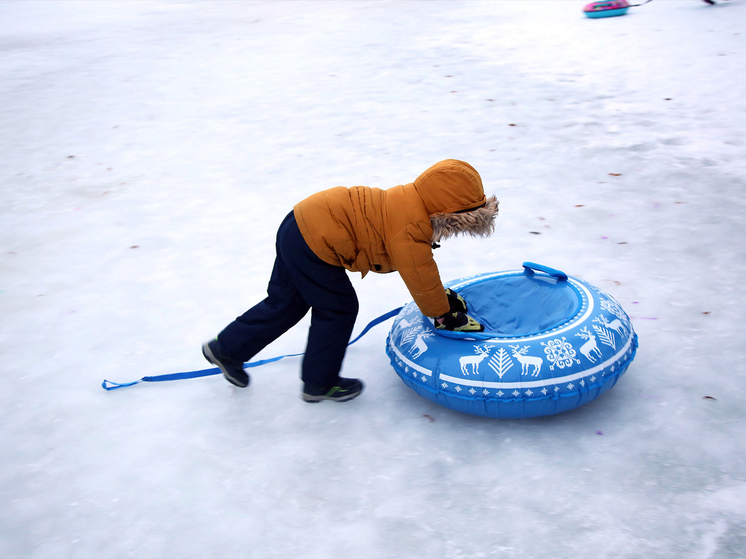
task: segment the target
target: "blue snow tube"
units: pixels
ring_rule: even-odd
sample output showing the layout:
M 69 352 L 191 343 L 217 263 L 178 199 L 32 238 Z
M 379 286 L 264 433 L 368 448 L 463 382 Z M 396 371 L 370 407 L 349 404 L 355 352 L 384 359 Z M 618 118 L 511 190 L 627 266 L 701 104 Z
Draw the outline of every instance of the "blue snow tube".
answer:
M 413 301 L 406 305 L 397 316 L 387 338 L 387 351 L 393 367 L 404 383 L 422 396 L 454 410 L 484 417 L 519 418 L 550 415 L 573 409 L 594 399 L 615 385 L 635 356 L 638 343 L 630 319 L 615 299 L 596 287 L 551 268 L 526 261 L 523 270 L 482 274 L 450 282 L 447 286 L 457 291 L 467 302 L 470 314 L 485 325 L 485 332 L 468 334 L 436 330 L 431 319 L 424 316 Z
M 610 0 L 606 1 L 598 1 L 590 3 L 584 7 L 584 12 L 587 17 L 592 18 L 599 18 L 619 16 L 626 14 L 630 6 L 627 0 Z

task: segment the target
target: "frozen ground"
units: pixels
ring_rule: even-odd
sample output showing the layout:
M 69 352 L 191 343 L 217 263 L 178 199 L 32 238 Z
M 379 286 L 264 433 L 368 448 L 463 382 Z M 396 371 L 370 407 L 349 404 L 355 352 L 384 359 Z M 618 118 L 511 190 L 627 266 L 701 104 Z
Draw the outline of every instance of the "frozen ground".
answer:
M 746 206 L 746 1 L 732 0 L 710 8 L 698 0 L 658 0 L 610 20 L 587 20 L 575 0 L 531 2 L 0 2 L 0 436 L 0 556 L 29 558 L 190 557 L 469 557 L 670 558 L 743 557 L 746 552 L 746 347 L 743 342 Z M 272 260 L 275 228 L 296 201 L 321 188 L 361 184 L 385 188 L 409 181 L 435 161 L 450 157 L 471 161 L 502 205 L 497 234 L 490 240 L 449 242 L 436 254 L 444 279 L 518 267 L 526 259 L 554 266 L 611 292 L 631 315 L 640 338 L 638 357 L 615 388 L 587 406 L 559 416 L 530 420 L 486 420 L 452 412 L 418 397 L 396 377 L 383 350 L 387 326 L 380 326 L 349 351 L 344 372 L 366 379 L 367 393 L 350 404 L 306 406 L 300 399 L 297 358 L 255 369 L 251 388 L 237 391 L 219 377 L 104 391 L 99 383 L 206 367 L 199 345 L 263 296 Z M 361 301 L 359 325 L 410 299 L 397 276 L 354 278 Z M 270 356 L 304 349 L 306 321 L 261 354 Z

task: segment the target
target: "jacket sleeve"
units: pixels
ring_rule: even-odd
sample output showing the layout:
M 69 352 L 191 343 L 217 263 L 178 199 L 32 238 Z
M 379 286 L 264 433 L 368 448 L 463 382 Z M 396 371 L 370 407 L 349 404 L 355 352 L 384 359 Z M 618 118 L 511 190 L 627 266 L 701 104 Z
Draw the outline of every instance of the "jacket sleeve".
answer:
M 430 242 L 430 236 L 415 223 L 408 225 L 397 234 L 389 244 L 388 252 L 394 266 L 398 271 L 418 307 L 425 316 L 434 317 L 440 316 L 448 312 L 450 307 L 440 277 L 437 265 L 434 259 Z

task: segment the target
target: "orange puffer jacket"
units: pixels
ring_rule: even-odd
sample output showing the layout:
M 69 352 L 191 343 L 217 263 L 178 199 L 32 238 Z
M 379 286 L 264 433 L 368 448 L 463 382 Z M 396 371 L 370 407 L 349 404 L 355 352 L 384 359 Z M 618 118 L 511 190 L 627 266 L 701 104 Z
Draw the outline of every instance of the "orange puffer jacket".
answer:
M 423 315 L 434 317 L 442 315 L 449 311 L 449 305 L 432 252 L 433 229 L 430 216 L 436 214 L 451 213 L 474 209 L 484 204 L 486 200 L 480 176 L 468 163 L 456 160 L 444 160 L 432 166 L 411 183 L 383 190 L 364 186 L 331 188 L 308 197 L 294 207 L 294 215 L 303 237 L 315 254 L 327 263 L 342 266 L 351 271 L 384 273 L 398 271 Z

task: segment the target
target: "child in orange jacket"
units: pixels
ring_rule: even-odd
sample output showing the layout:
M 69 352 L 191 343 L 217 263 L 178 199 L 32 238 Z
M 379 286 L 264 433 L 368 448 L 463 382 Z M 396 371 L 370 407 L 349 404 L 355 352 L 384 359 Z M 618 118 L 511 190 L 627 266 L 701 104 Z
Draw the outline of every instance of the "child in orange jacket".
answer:
M 314 194 L 296 205 L 279 227 L 276 246 L 277 254 L 268 289 L 268 296 L 230 324 L 213 340 L 202 345 L 206 359 L 220 368 L 227 380 L 237 386 L 246 387 L 250 379 L 242 366 L 268 344 L 292 327 L 311 309 L 312 319 L 301 374 L 304 383 L 302 397 L 307 403 L 324 400 L 347 401 L 359 395 L 363 388 L 362 381 L 338 377 L 358 310 L 357 297 L 345 270 L 383 273 L 398 271 L 423 314 L 434 318 L 436 328 L 460 331 L 478 331 L 484 328 L 467 313 L 465 302 L 455 293 L 443 288 L 432 252 L 439 241 L 458 234 L 486 236 L 492 233 L 499 206 L 494 196 L 486 198 L 479 173 L 465 161 L 445 160 L 432 166 L 411 183 L 384 190 L 370 187 L 337 187 Z

